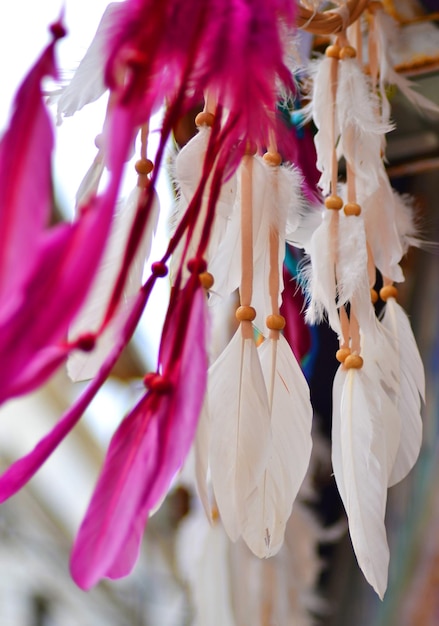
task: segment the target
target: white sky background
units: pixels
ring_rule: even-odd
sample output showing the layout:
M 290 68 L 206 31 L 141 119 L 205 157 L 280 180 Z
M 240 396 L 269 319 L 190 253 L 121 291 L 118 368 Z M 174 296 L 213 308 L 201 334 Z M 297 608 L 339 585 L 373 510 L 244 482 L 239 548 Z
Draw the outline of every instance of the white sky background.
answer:
M 50 39 L 48 26 L 59 18 L 63 5 L 66 9 L 64 22 L 69 35 L 57 44 L 57 58 L 61 77 L 69 77 L 84 55 L 94 35 L 109 0 L 22 0 L 15 2 L 0 1 L 0 129 L 5 128 L 14 94 L 19 84 Z M 73 215 L 74 199 L 79 183 L 96 155 L 94 138 L 101 130 L 105 112 L 106 97 L 88 106 L 70 118 L 66 118 L 61 126 L 56 129 L 56 148 L 55 175 L 59 199 L 67 215 Z M 150 356 L 157 353 L 165 304 L 168 293 L 168 285 L 166 279 L 157 283 L 138 333 L 138 345 L 145 346 L 146 361 L 152 362 Z M 167 220 L 166 215 L 161 221 L 152 253 L 152 261 L 162 257 L 167 238 Z M 108 398 L 104 392 L 101 396 L 100 403 L 104 403 L 106 416 L 110 407 L 114 409 L 114 421 L 105 418 L 109 436 L 115 422 L 119 421 L 122 416 L 120 403 L 115 403 L 112 393 Z M 165 175 L 159 182 L 159 193 L 169 197 L 168 182 Z M 124 192 L 128 193 L 135 184 L 134 169 L 133 178 L 127 182 Z

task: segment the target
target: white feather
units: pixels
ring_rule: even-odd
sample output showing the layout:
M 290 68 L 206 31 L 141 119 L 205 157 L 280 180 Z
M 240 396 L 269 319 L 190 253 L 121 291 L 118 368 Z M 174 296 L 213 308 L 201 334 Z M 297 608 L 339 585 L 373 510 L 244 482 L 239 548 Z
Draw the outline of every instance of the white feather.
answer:
M 124 3 L 116 2 L 108 5 L 103 15 L 94 38 L 84 57 L 80 63 L 71 81 L 62 92 L 58 102 L 58 116 L 71 116 L 88 104 L 95 101 L 103 95 L 106 90 L 104 79 L 104 72 L 106 59 L 105 50 L 109 33 L 118 21 L 119 15 L 124 9 Z
M 230 343 L 209 370 L 208 389 L 208 396 L 211 430 L 210 463 L 212 485 L 222 521 L 229 537 L 234 541 L 241 535 L 247 516 L 247 499 L 258 484 L 265 468 L 271 443 L 270 418 L 266 389 L 257 350 L 253 339 L 243 339 L 241 328 L 238 328 Z
M 401 481 L 410 472 L 418 457 L 422 443 L 421 399 L 425 399 L 425 378 L 423 365 L 409 321 L 406 314 L 402 308 L 393 298 L 388 298 L 382 322 L 394 338 L 399 359 L 399 385 L 397 401 L 397 407 L 400 413 L 401 423 L 401 437 L 396 459 L 390 476 L 389 487 Z
M 92 164 L 86 173 L 78 188 L 75 200 L 77 208 L 86 205 L 92 196 L 93 197 L 97 193 L 100 181 L 104 171 L 104 160 L 102 155 L 99 151 Z
M 283 277 L 283 263 L 285 254 L 287 219 L 289 218 L 290 226 L 296 228 L 299 218 L 297 214 L 297 209 L 300 204 L 300 174 L 293 168 L 288 166 L 272 167 L 261 160 L 260 162 L 265 170 L 264 183 L 266 190 L 264 195 L 265 205 L 261 205 L 262 217 L 259 222 L 259 235 L 255 244 L 254 262 L 253 295 L 252 305 L 256 308 L 257 316 L 254 323 L 261 333 L 266 334 L 265 321 L 268 315 L 272 314 L 272 303 L 269 291 L 269 277 L 271 268 L 270 257 L 270 232 L 273 228 L 278 234 L 278 262 L 279 288 L 278 307 L 282 304 L 282 293 L 284 288 Z
M 195 513 L 191 515 L 189 519 L 184 520 L 179 531 L 176 551 L 180 574 L 187 585 L 192 603 L 194 615 L 191 622 L 192 626 L 235 626 L 236 622 L 233 615 L 231 600 L 231 589 L 229 555 L 230 544 L 222 526 L 218 522 L 210 527 L 207 521 Z
M 281 335 L 278 339 L 266 339 L 258 349 L 271 409 L 271 430 L 272 438 L 270 454 L 267 467 L 255 491 L 251 494 L 248 504 L 248 517 L 243 535 L 245 541 L 257 557 L 268 557 L 277 553 L 283 542 L 286 524 L 291 514 L 292 507 L 309 465 L 312 446 L 311 432 L 312 422 L 312 410 L 307 382 L 285 338 Z
M 379 186 L 372 192 L 366 183 L 358 180 L 357 189 L 359 202 L 362 207 L 364 216 L 367 240 L 371 248 L 375 265 L 383 275 L 396 282 L 401 282 L 405 279 L 399 264 L 405 251 L 398 228 L 398 214 L 395 205 L 395 197 L 384 167 L 382 164 L 378 173 Z
M 337 298 L 336 275 L 336 250 L 338 234 L 337 220 L 338 216 L 334 212 L 325 209 L 322 215 L 322 222 L 312 236 L 309 251 L 311 265 L 309 269 L 304 268 L 304 275 L 308 280 L 307 289 L 310 296 L 308 307 L 306 313 L 306 321 L 312 324 L 320 323 L 326 315 L 333 330 L 339 334 L 341 331 L 336 302 Z
M 369 193 L 373 193 L 379 185 L 379 172 L 382 165 L 381 150 L 383 135 L 393 129 L 392 125 L 384 123 L 378 119 L 378 103 L 372 93 L 368 81 L 356 59 L 345 59 L 339 63 L 339 80 L 337 94 L 336 108 L 340 130 L 340 141 L 337 150 L 343 155 L 353 171 L 357 180 L 368 186 Z
M 322 174 L 318 183 L 322 190 L 324 195 L 329 194 L 331 181 L 333 150 L 339 134 L 339 124 L 336 116 L 334 116 L 334 132 L 332 131 L 331 124 L 333 94 L 332 73 L 331 68 L 333 60 L 326 56 L 310 66 L 311 72 L 313 76 L 313 90 L 311 103 L 305 111 L 312 116 L 314 122 L 318 130 L 314 138 L 317 154 L 317 160 L 316 165 L 318 169 Z
M 339 373 L 343 380 L 340 408 L 334 405 L 334 416 L 333 439 L 339 439 L 333 448 L 333 460 L 334 473 L 348 518 L 350 535 L 358 563 L 366 578 L 382 599 L 387 586 L 389 553 L 384 522 L 387 493 L 388 472 L 387 467 L 387 453 L 380 410 L 375 398 L 373 385 L 363 370 L 350 369 Z M 334 458 L 338 454 L 342 458 Z
M 339 300 L 339 305 L 343 305 L 349 302 L 357 291 L 365 287 L 369 296 L 369 288 L 367 270 L 367 251 L 364 221 L 361 215 L 357 216 L 347 216 L 342 212 L 340 212 L 339 219 L 339 237 L 337 271 L 337 285 Z
M 182 149 L 176 157 L 174 171 L 175 181 L 179 194 L 176 209 L 171 219 L 174 231 L 186 211 L 197 189 L 202 177 L 204 161 L 211 134 L 211 129 L 207 127 L 201 127 L 198 132 Z M 208 247 L 205 256 L 208 264 L 216 253 L 225 236 L 227 227 L 232 214 L 237 189 L 236 175 L 232 175 L 222 186 L 215 208 L 215 216 L 210 235 Z M 210 193 L 210 178 L 206 184 L 199 213 L 197 217 L 196 225 L 189 244 L 186 260 L 192 258 L 196 253 L 208 208 Z M 170 273 L 175 274 L 180 264 L 185 245 L 185 237 L 177 247 L 173 255 Z
M 116 213 L 107 247 L 98 272 L 92 286 L 91 290 L 81 311 L 69 330 L 69 336 L 75 339 L 82 334 L 96 332 L 102 323 L 123 258 L 123 252 L 126 246 L 131 227 L 135 218 L 138 205 L 139 189 L 135 188 L 131 193 L 124 206 Z M 67 363 L 68 376 L 74 381 L 85 380 L 94 377 L 102 363 L 114 344 L 114 339 L 118 329 L 118 315 L 113 321 L 98 339 L 94 349 L 91 353 L 76 352 L 69 356 Z M 155 194 L 150 217 L 137 252 L 130 269 L 124 291 L 123 300 L 119 307 L 119 313 L 123 313 L 132 298 L 141 287 L 144 264 L 149 255 L 153 234 L 156 228 L 159 211 L 158 196 Z
M 411 81 L 401 74 L 395 71 L 392 58 L 392 49 L 401 35 L 401 29 L 398 23 L 383 9 L 375 12 L 374 16 L 375 22 L 377 39 L 379 48 L 379 76 L 380 94 L 383 105 L 383 111 L 385 118 L 389 116 L 390 112 L 390 105 L 387 99 L 386 87 L 390 85 L 395 85 L 407 99 L 411 103 L 416 107 L 437 115 L 439 114 L 439 107 L 433 102 L 419 93 L 415 92 L 415 86 Z
M 209 464 L 208 459 L 209 451 L 210 433 L 209 412 L 207 406 L 208 399 L 206 395 L 202 411 L 199 418 L 196 435 L 194 443 L 195 463 L 195 479 L 198 494 L 207 517 L 210 521 L 212 517 L 212 506 L 210 501 L 208 483 L 208 478 Z
M 214 306 L 221 300 L 225 299 L 238 288 L 241 278 L 241 186 L 242 164 L 237 170 L 237 192 L 235 201 L 226 230 L 221 240 L 216 253 L 212 256 L 209 267 L 215 279 L 213 291 L 209 300 L 209 305 Z M 264 209 L 267 203 L 269 172 L 261 157 L 254 156 L 252 160 L 252 205 L 253 249 L 253 262 L 254 266 L 265 258 L 267 247 L 267 235 L 270 217 Z M 264 328 L 264 321 L 263 314 L 255 306 L 258 316 L 254 324 L 259 328 Z

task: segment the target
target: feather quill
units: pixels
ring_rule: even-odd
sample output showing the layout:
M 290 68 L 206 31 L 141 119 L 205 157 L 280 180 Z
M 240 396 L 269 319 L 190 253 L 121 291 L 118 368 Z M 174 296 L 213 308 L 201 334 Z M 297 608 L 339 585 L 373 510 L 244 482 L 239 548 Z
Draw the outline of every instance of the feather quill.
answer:
M 283 542 L 286 525 L 291 513 L 293 504 L 308 468 L 312 445 L 311 435 L 312 415 L 308 386 L 301 370 L 285 338 L 281 334 L 278 339 L 266 339 L 258 349 L 269 400 L 271 424 L 271 445 L 268 463 L 256 489 L 250 496 L 248 502 L 248 517 L 242 537 L 255 555 L 261 558 L 272 556 L 278 552 Z

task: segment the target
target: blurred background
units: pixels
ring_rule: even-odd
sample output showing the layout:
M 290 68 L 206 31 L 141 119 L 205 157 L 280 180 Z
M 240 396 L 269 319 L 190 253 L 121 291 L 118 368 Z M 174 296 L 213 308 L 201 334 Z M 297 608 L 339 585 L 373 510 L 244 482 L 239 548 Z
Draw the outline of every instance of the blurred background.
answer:
M 111 434 L 142 389 L 141 376 L 154 365 L 165 294 L 159 293 L 149 306 L 140 329 L 104 387 L 73 434 L 64 443 L 26 489 L 0 507 L 0 626 L 132 626 L 248 626 L 307 626 L 313 624 L 328 626 L 431 626 L 439 624 L 439 493 L 438 484 L 439 344 L 439 212 L 439 118 L 425 117 L 396 93 L 391 97 L 396 129 L 388 139 L 388 171 L 396 190 L 416 197 L 417 217 L 426 246 L 409 252 L 404 268 L 406 277 L 399 300 L 409 314 L 427 372 L 427 400 L 424 409 L 424 443 L 420 459 L 409 477 L 389 491 L 387 524 L 391 554 L 390 584 L 382 603 L 362 578 L 353 555 L 342 508 L 332 474 L 329 449 L 331 380 L 337 364 L 332 360 L 334 337 L 322 327 L 314 336 L 317 355 L 309 376 L 316 412 L 316 449 L 309 480 L 294 511 L 283 555 L 262 564 L 256 563 L 238 546 L 230 547 L 218 528 L 211 528 L 202 517 L 188 468 L 158 513 L 149 521 L 140 561 L 131 576 L 119 582 L 104 582 L 85 594 L 70 579 L 68 568 L 70 547 L 89 500 Z M 15 88 L 48 40 L 47 26 L 59 16 L 63 3 L 69 35 L 59 46 L 60 77 L 66 81 L 84 55 L 108 2 L 75 0 L 46 0 L 42 3 L 24 1 L 0 4 L 0 128 L 4 128 Z M 0 462 L 2 469 L 30 449 L 54 424 L 83 388 L 83 384 L 72 385 L 62 371 L 43 390 L 0 408 Z M 400 46 L 395 52 L 395 65 L 412 77 L 420 92 L 439 104 L 439 40 L 439 2 L 404 2 L 385 2 L 387 10 L 403 24 Z M 100 132 L 106 104 L 100 101 L 63 122 L 57 130 L 57 151 L 54 163 L 55 195 L 61 213 L 71 218 L 76 190 L 95 154 L 94 137 Z M 163 215 L 153 254 L 157 259 L 166 234 L 171 187 L 165 173 L 160 183 Z M 291 607 L 289 623 L 274 620 L 269 604 L 275 586 L 281 587 Z M 196 611 L 202 601 L 211 601 L 214 616 Z M 323 45 L 321 41 L 310 41 L 310 47 Z M 195 588 L 202 581 L 200 599 Z

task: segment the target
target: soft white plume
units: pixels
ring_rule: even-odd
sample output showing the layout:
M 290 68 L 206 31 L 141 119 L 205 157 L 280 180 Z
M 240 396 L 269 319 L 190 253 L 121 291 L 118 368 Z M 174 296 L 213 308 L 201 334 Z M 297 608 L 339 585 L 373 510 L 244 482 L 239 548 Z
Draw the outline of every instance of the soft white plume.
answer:
M 386 442 L 383 432 L 383 423 L 379 405 L 376 399 L 374 387 L 364 370 L 343 370 L 341 365 L 336 380 L 333 405 L 332 450 L 334 473 L 348 518 L 350 535 L 358 563 L 366 578 L 382 599 L 387 586 L 389 552 L 384 521 L 386 504 L 388 479 Z
M 268 393 L 271 421 L 271 433 L 272 437 L 268 464 L 255 491 L 250 496 L 248 502 L 248 517 L 242 537 L 257 557 L 268 557 L 277 553 L 283 543 L 286 524 L 291 514 L 292 507 L 309 465 L 312 446 L 311 434 L 312 420 L 312 410 L 307 382 L 284 336 L 280 334 L 279 339 L 266 339 L 258 349 L 264 378 Z
M 239 327 L 230 343 L 209 370 L 208 387 L 208 401 L 211 432 L 210 459 L 211 480 L 220 515 L 228 535 L 234 542 L 241 535 L 247 516 L 247 499 L 258 484 L 265 469 L 271 444 L 270 417 L 267 394 L 258 354 L 253 339 L 245 339 L 242 335 L 242 331 Z
M 105 48 L 109 32 L 118 23 L 119 13 L 124 9 L 123 2 L 113 2 L 108 5 L 103 15 L 94 38 L 78 67 L 71 81 L 63 90 L 58 100 L 58 117 L 72 115 L 88 104 L 95 101 L 103 95 L 106 89 L 104 81 L 105 58 Z

